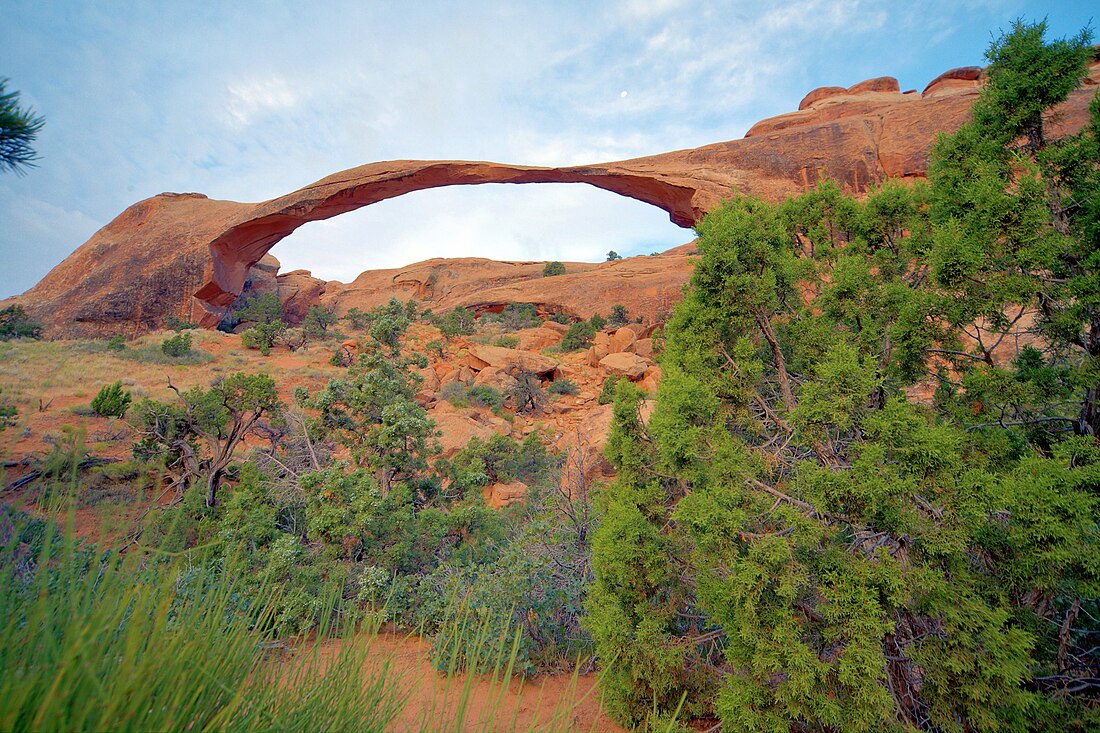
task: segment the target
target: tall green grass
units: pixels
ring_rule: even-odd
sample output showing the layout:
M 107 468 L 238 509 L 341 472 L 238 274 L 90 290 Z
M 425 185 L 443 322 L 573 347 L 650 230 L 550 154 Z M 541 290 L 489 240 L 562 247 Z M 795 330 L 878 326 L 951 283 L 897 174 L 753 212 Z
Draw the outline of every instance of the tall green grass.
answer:
M 338 645 L 296 642 L 293 659 L 283 659 L 268 635 L 273 620 L 267 606 L 243 597 L 224 573 L 188 564 L 186 555 L 168 561 L 134 555 L 125 558 L 83 544 L 51 523 L 19 518 L 0 508 L 0 706 L 0 731 L 375 731 L 408 729 L 399 719 L 413 680 L 401 678 L 384 655 L 370 654 L 376 628 L 336 628 L 320 630 L 344 637 Z M 416 716 L 419 730 L 512 730 L 535 725 L 544 730 L 566 730 L 572 721 L 573 699 L 546 701 L 548 714 L 519 720 L 520 706 L 506 701 L 508 689 L 522 683 L 512 680 L 520 636 L 505 644 L 488 637 L 487 626 L 467 615 L 447 633 L 468 640 L 461 649 L 455 644 L 448 668 L 453 673 L 462 663 L 489 670 L 491 704 L 472 709 L 473 674 L 431 680 L 432 691 Z
M 61 536 L 48 524 L 36 542 L 42 549 L 29 555 L 27 533 L 16 526 L 0 557 L 0 729 L 37 731 L 188 730 L 262 731 L 383 730 L 399 709 L 402 699 L 382 667 L 364 671 L 362 644 L 346 644 L 336 659 L 323 664 L 314 656 L 295 668 L 265 662 L 262 629 L 269 621 L 267 610 L 251 611 L 225 579 L 178 563 L 154 569 L 142 568 L 137 558 L 123 560 L 82 547 L 70 535 Z

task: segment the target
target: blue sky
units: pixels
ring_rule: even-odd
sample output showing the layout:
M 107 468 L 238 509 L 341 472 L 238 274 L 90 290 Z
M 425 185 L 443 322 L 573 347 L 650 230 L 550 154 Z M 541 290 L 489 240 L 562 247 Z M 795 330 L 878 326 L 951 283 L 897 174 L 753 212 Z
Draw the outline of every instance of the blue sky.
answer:
M 874 76 L 896 75 L 903 89 L 920 88 L 947 68 L 981 63 L 992 34 L 1018 18 L 1048 18 L 1052 37 L 1070 35 L 1092 22 L 1093 2 L 1006 0 L 795 0 L 772 2 L 657 0 L 610 2 L 323 2 L 86 2 L 5 0 L 0 27 L 0 76 L 48 121 L 36 145 L 42 160 L 27 176 L 0 175 L 0 298 L 24 291 L 130 204 L 163 191 L 198 191 L 215 198 L 254 202 L 283 194 L 343 168 L 386 159 L 465 159 L 541 165 L 578 164 L 640 156 L 738 138 L 758 119 L 795 109 L 807 91 L 821 85 L 847 86 Z M 305 268 L 326 279 L 350 280 L 363 269 L 398 266 L 433 256 L 484 256 L 505 259 L 601 260 L 610 248 L 623 254 L 646 253 L 689 241 L 692 234 L 669 223 L 663 211 L 583 185 L 459 186 L 412 194 L 301 228 L 273 249 L 285 269 Z

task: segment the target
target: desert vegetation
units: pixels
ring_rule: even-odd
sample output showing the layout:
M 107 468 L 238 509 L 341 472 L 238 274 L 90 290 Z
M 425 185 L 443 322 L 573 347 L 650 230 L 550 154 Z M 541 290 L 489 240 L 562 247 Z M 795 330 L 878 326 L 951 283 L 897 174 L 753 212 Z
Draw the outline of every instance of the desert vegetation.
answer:
M 8 476 L 0 518 L 0 727 L 13 730 L 190 729 L 407 729 L 405 683 L 375 646 L 383 634 L 424 638 L 431 666 L 451 679 L 490 679 L 501 696 L 513 678 L 598 676 L 597 697 L 619 724 L 642 730 L 811 731 L 1087 731 L 1100 727 L 1100 97 L 1080 133 L 1054 139 L 1051 111 L 1083 82 L 1091 36 L 1048 42 L 1043 24 L 1019 23 L 990 46 L 987 78 L 970 122 L 933 146 L 926 182 L 886 181 L 857 198 L 829 179 L 781 203 L 739 195 L 714 208 L 699 222 L 695 274 L 665 323 L 646 323 L 618 302 L 586 318 L 521 301 L 427 311 L 416 299 L 286 309 L 275 292 L 248 292 L 227 308 L 218 332 L 175 317 L 159 333 L 49 342 L 19 305 L 0 311 L 0 434 Z M 411 724 L 423 729 L 468 728 L 469 681 L 463 692 Z M 541 722 L 553 730 L 578 725 L 569 707 Z M 496 705 L 484 729 L 509 728 Z M 561 262 L 550 262 L 544 277 L 565 274 Z

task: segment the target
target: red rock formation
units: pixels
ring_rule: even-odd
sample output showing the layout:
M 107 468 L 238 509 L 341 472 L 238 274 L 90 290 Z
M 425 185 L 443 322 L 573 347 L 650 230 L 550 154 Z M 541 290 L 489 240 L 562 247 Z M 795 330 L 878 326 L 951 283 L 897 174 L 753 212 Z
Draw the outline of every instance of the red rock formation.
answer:
M 966 118 L 978 91 L 979 75 L 970 69 L 953 70 L 931 82 L 925 94 L 899 93 L 896 80 L 882 76 L 840 91 L 825 87 L 806 96 L 799 110 L 757 123 L 743 139 L 620 162 L 553 168 L 456 161 L 394 161 L 369 164 L 335 174 L 279 198 L 255 204 L 211 200 L 199 194 L 162 194 L 131 206 L 18 299 L 52 336 L 83 336 L 141 332 L 161 325 L 171 314 L 211 325 L 242 291 L 251 269 L 275 243 L 306 222 L 327 218 L 412 191 L 449 185 L 552 182 L 585 183 L 658 206 L 676 223 L 689 227 L 723 198 L 737 192 L 778 199 L 810 186 L 826 175 L 857 193 L 886 178 L 921 176 L 926 168 L 928 150 L 936 133 L 957 128 Z M 1087 107 L 1094 90 L 1086 85 L 1058 110 L 1060 130 L 1075 131 L 1087 118 Z M 504 302 L 514 291 L 472 292 L 465 299 L 472 306 Z M 547 277 L 543 291 L 580 283 L 579 272 L 573 281 Z M 1100 79 L 1100 64 L 1092 65 L 1090 85 Z

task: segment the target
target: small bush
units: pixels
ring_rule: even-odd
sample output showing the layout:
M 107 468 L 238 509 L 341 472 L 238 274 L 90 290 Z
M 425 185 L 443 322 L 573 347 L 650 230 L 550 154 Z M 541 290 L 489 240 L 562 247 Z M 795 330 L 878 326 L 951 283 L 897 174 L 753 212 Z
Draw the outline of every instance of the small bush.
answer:
M 424 346 L 429 354 L 434 354 L 439 359 L 443 359 L 445 355 L 442 341 L 438 339 L 432 339 Z
M 543 276 L 546 277 L 555 276 L 565 274 L 566 270 L 564 264 L 558 261 L 547 262 L 543 270 Z
M 98 414 L 105 417 L 123 417 L 131 403 L 133 397 L 129 391 L 122 389 L 121 380 L 112 384 L 103 386 L 91 403 L 91 408 Z
M 436 324 L 444 337 L 449 338 L 459 335 L 468 335 L 474 333 L 476 324 L 474 312 L 461 306 L 455 308 L 440 319 Z
M 0 341 L 5 341 L 17 338 L 28 338 L 37 339 L 41 337 L 41 325 L 31 319 L 22 306 L 12 305 L 0 311 Z
M 286 324 L 281 321 L 275 321 L 268 323 L 260 323 L 248 329 L 242 333 L 242 344 L 247 348 L 259 349 L 262 355 L 267 356 L 278 338 L 286 329 Z
M 121 351 L 125 350 L 125 337 L 121 334 L 117 334 L 109 340 L 106 345 L 106 350 L 111 351 Z
M 498 318 L 504 329 L 510 331 L 539 326 L 540 321 L 536 307 L 529 303 L 512 303 L 505 306 Z
M 254 322 L 262 324 L 271 324 L 282 320 L 283 315 L 281 302 L 275 293 L 261 293 L 248 299 L 243 306 L 237 309 L 235 315 L 237 322 Z
M 618 384 L 622 378 L 621 376 L 610 375 L 604 380 L 600 394 L 598 397 L 598 404 L 603 405 L 614 403 L 616 389 Z
M 441 394 L 442 398 L 446 400 L 456 407 L 467 407 L 469 404 L 466 386 L 460 382 L 450 382 L 442 387 Z
M 596 331 L 602 330 L 607 323 L 607 319 L 600 314 L 596 313 L 589 319 L 589 323 L 591 324 Z
M 577 350 L 586 346 L 590 343 L 596 334 L 596 330 L 591 322 L 579 322 L 571 325 L 569 329 L 563 337 L 561 342 L 560 347 L 563 352 L 568 352 Z
M 551 382 L 547 389 L 548 393 L 559 395 L 574 395 L 579 392 L 579 388 L 575 383 L 568 379 L 563 378 Z
M 623 259 L 618 253 L 612 250 L 607 253 L 606 260 L 608 262 L 619 260 Z
M 569 323 L 569 319 L 567 315 L 563 313 L 555 313 L 550 316 L 548 320 L 562 325 L 566 325 Z
M 353 329 L 362 330 L 370 327 L 370 314 L 357 307 L 353 307 L 347 312 L 343 318 L 350 324 Z
M 473 385 L 466 392 L 469 403 L 473 405 L 487 407 L 495 411 L 501 408 L 503 401 L 503 397 L 499 391 L 492 387 L 484 385 Z
M 167 338 L 161 345 L 161 349 L 162 353 L 170 357 L 181 357 L 190 353 L 192 345 L 192 337 L 190 333 L 180 333 L 175 336 Z
M 626 324 L 630 322 L 630 320 L 627 308 L 621 304 L 616 304 L 612 306 L 611 313 L 609 320 L 610 325 L 618 327 Z
M 195 329 L 199 327 L 198 323 L 173 316 L 167 316 L 165 319 L 165 327 L 177 332 L 191 329 Z
M 517 337 L 504 335 L 499 337 L 494 341 L 494 345 L 500 347 L 514 349 L 518 346 L 519 342 Z
M 327 335 L 329 327 L 333 325 L 338 321 L 338 317 L 332 312 L 318 305 L 311 305 L 308 310 L 301 327 L 306 339 L 322 339 Z

